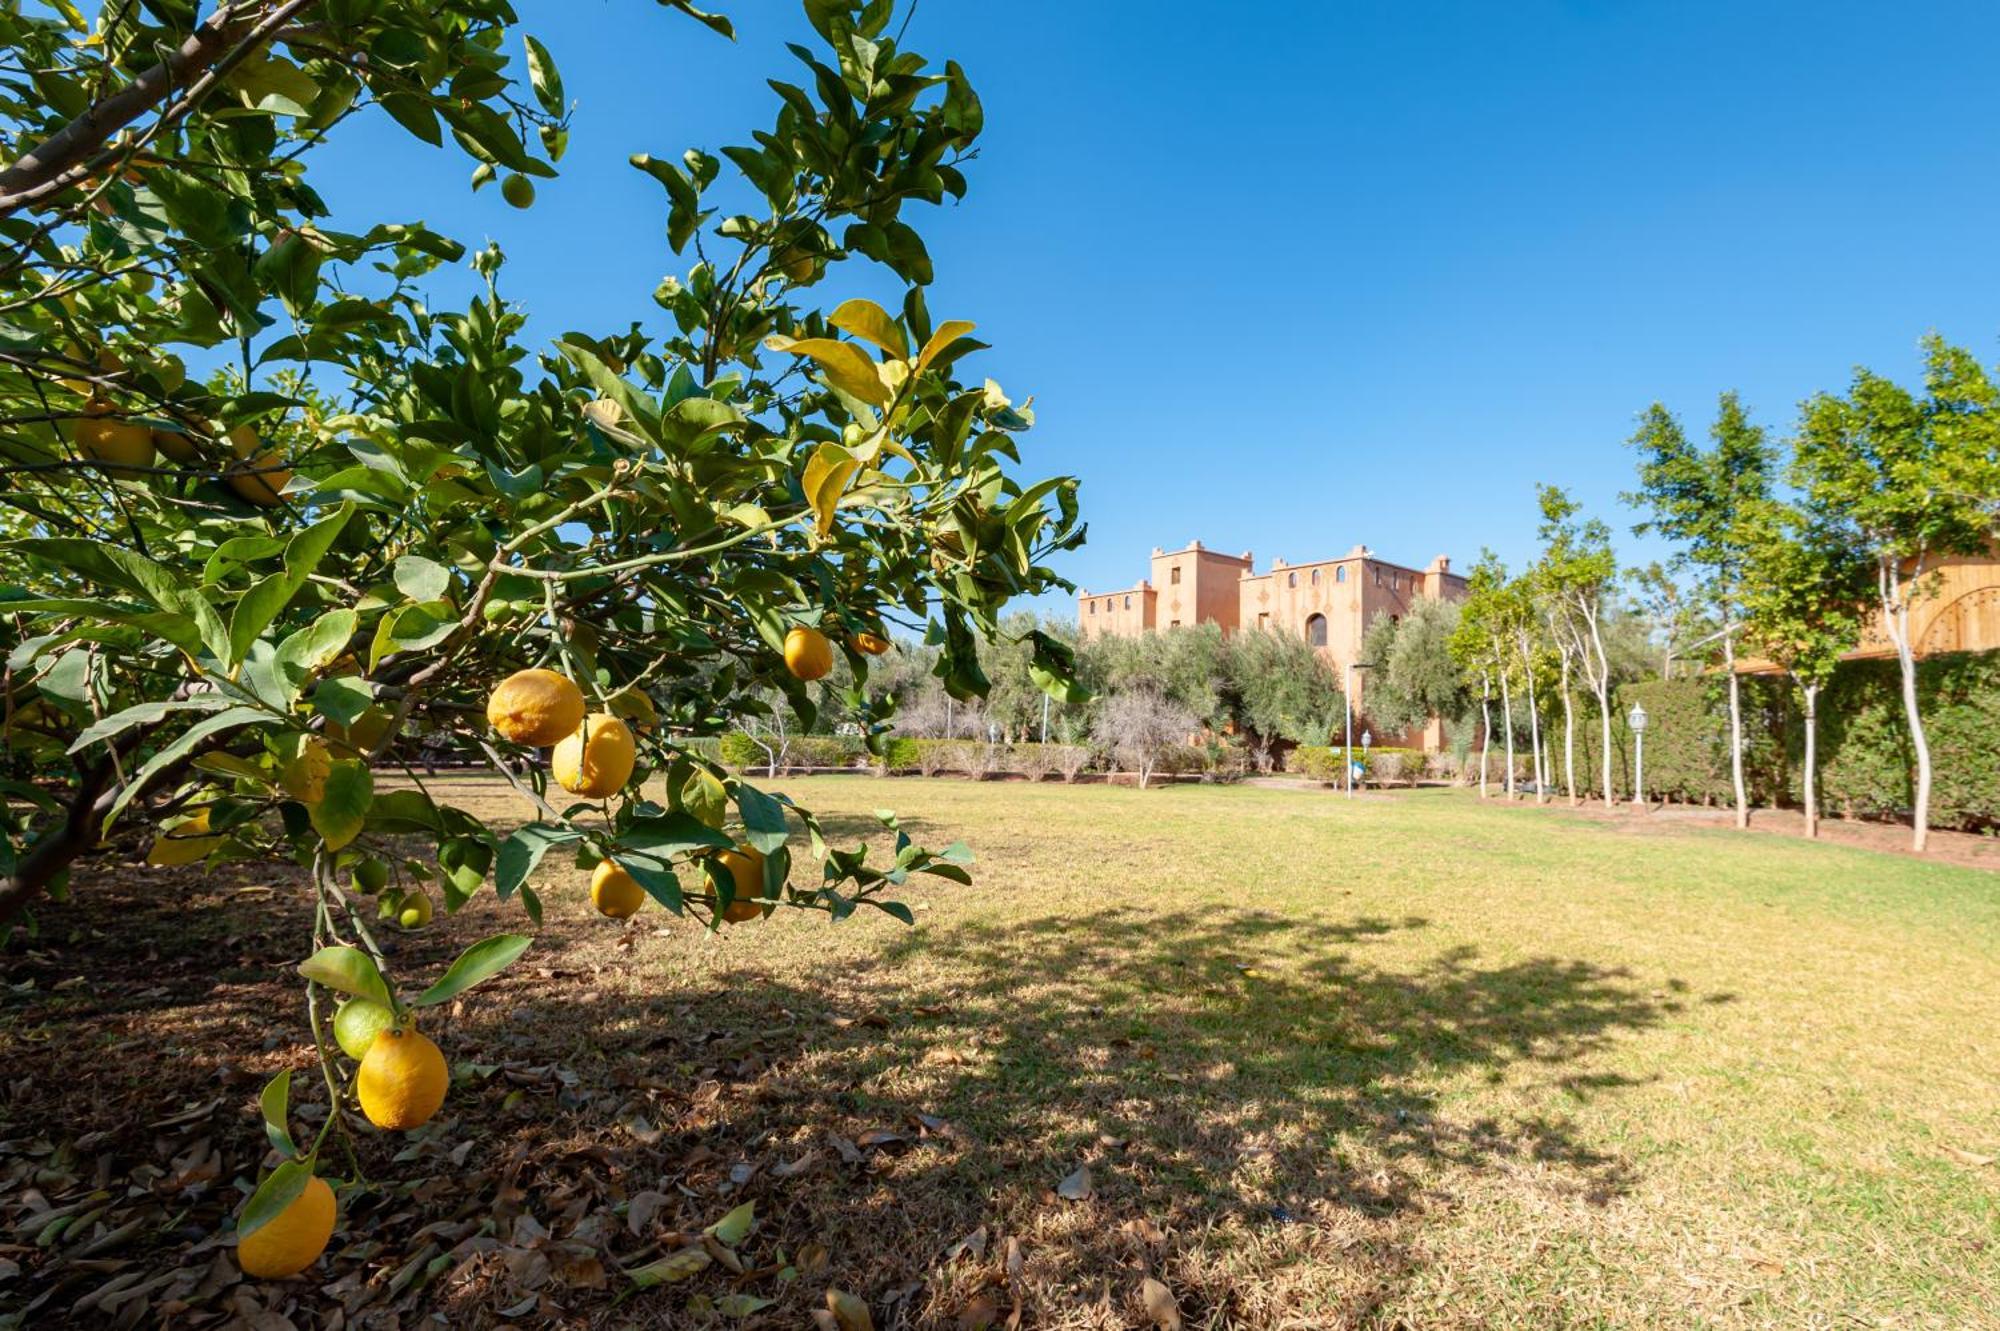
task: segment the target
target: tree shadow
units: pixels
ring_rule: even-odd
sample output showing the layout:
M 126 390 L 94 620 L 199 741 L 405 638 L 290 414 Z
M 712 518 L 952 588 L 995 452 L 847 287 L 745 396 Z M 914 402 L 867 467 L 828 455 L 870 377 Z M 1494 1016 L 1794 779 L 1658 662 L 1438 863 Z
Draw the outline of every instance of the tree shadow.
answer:
M 443 1116 L 409 1138 L 362 1137 L 357 1166 L 386 1188 L 349 1196 L 328 1282 L 283 1286 L 277 1299 L 355 1322 L 434 1311 L 456 1325 L 496 1325 L 495 1308 L 532 1306 L 519 1325 L 598 1325 L 630 1269 L 673 1249 L 745 1200 L 759 1208 L 753 1271 L 621 1307 L 641 1326 L 706 1326 L 689 1296 L 739 1290 L 775 1300 L 766 1325 L 799 1325 L 830 1284 L 868 1297 L 882 1327 L 950 1326 L 982 1297 L 1038 1326 L 1145 1326 L 1131 1304 L 1141 1271 L 1166 1279 L 1195 1325 L 1362 1325 L 1421 1267 L 1423 1227 L 1494 1177 L 1532 1173 L 1535 1187 L 1599 1205 L 1631 1189 L 1633 1165 L 1535 1096 L 1503 1114 L 1477 1088 L 1510 1079 L 1550 1085 L 1580 1104 L 1636 1084 L 1592 1059 L 1701 998 L 1582 960 L 1539 956 L 1491 964 L 1466 945 L 1419 951 L 1425 917 L 1316 919 L 1221 907 L 1154 914 L 1127 909 L 920 928 L 809 983 L 747 959 L 659 981 L 707 945 L 691 928 L 646 915 L 610 949 L 601 922 L 566 913 L 542 928 L 529 961 L 429 1021 L 461 1070 Z M 302 892 L 250 898 L 257 909 L 189 918 L 185 899 L 153 885 L 101 894 L 87 911 L 135 948 L 77 955 L 98 972 L 70 1011 L 85 1039 L 146 1038 L 148 1005 L 191 1014 L 227 1053 L 155 1075 L 158 1096 L 222 1094 L 228 1105 L 202 1126 L 245 1177 L 264 1148 L 249 1099 L 274 1067 L 301 1064 L 295 990 L 280 983 L 298 947 Z M 145 1130 L 92 1121 L 88 1106 L 123 1102 L 101 1083 L 134 1069 L 14 1045 L 7 1070 L 45 1094 L 0 1106 L 8 1136 L 98 1134 L 139 1159 L 163 1150 Z M 166 1269 L 207 1265 L 240 1195 L 219 1188 L 145 1256 Z M 408 966 L 434 968 L 498 918 L 402 939 Z M 788 917 L 761 928 L 826 928 Z

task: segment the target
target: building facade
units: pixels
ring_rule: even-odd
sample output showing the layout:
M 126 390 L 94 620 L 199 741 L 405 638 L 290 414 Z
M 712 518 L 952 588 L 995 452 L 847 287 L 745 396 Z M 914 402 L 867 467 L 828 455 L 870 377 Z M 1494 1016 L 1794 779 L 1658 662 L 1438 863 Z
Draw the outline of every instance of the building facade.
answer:
M 1253 629 L 1298 635 L 1320 650 L 1337 672 L 1358 660 L 1366 629 L 1381 612 L 1399 618 L 1419 597 L 1463 599 L 1466 579 L 1451 572 L 1449 558 L 1440 554 L 1421 570 L 1377 558 L 1369 548 L 1358 544 L 1340 558 L 1295 564 L 1275 559 L 1267 571 L 1258 573 L 1250 552 L 1235 555 L 1209 550 L 1196 540 L 1178 551 L 1153 550 L 1150 577 L 1132 587 L 1109 593 L 1079 592 L 1078 623 L 1082 637 L 1121 636 L 1214 622 L 1227 634 Z M 1434 723 L 1409 741 L 1434 751 L 1442 743 L 1441 728 Z M 1355 675 L 1354 706 L 1364 707 L 1365 675 Z

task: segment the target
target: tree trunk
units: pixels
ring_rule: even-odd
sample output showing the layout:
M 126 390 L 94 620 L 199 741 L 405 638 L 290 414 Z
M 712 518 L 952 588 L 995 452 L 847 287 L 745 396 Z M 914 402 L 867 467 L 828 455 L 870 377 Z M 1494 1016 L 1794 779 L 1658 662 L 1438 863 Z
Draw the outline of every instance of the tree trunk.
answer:
M 1546 778 L 1543 768 L 1541 734 L 1539 726 L 1539 713 L 1534 684 L 1532 659 L 1523 646 L 1524 677 L 1528 692 L 1528 707 L 1530 718 L 1531 753 L 1535 764 L 1535 801 L 1538 805 L 1546 802 Z
M 1507 672 L 1503 666 L 1501 673 L 1501 685 L 1505 731 L 1503 785 L 1504 797 L 1511 802 L 1516 796 L 1514 738 L 1514 723 L 1511 705 L 1511 691 Z
M 99 840 L 103 820 L 121 789 L 114 779 L 115 769 L 107 760 L 85 771 L 61 823 L 31 845 L 17 860 L 11 873 L 0 877 L 0 926 L 9 926 L 42 896 L 55 879 Z
M 1808 684 L 1803 687 L 1805 704 L 1804 711 L 1804 759 L 1803 792 L 1805 837 L 1816 838 L 1818 833 L 1818 813 L 1816 787 L 1816 702 L 1820 685 Z
M 1572 808 L 1580 803 L 1575 783 L 1574 762 L 1574 730 L 1573 707 L 1569 681 L 1570 664 L 1567 652 L 1562 654 L 1562 674 L 1561 691 L 1564 721 L 1565 793 Z
M 1730 724 L 1731 765 L 1737 828 L 1747 828 L 1749 823 L 1749 811 L 1743 767 L 1743 739 L 1739 676 L 1735 669 L 1734 640 L 1734 624 L 1726 628 L 1723 638 Z
M 1488 799 L 1488 768 L 1490 749 L 1490 697 L 1491 683 L 1489 673 L 1482 671 L 1482 727 L 1480 756 L 1481 760 L 1479 784 L 1480 798 Z
M 1931 758 L 1922 721 L 1917 690 L 1916 666 L 1909 634 L 1908 596 L 1899 585 L 1899 573 L 1886 559 L 1878 563 L 1885 623 L 1895 648 L 1900 669 L 1902 697 L 1917 767 L 1912 816 L 1912 849 L 1920 854 L 1927 848 L 1928 814 L 1932 780 Z

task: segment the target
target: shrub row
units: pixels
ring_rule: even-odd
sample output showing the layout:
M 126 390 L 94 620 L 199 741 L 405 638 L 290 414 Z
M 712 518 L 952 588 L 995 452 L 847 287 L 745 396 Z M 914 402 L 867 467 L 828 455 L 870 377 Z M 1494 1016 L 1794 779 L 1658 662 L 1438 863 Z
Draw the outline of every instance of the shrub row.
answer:
M 1876 816 L 1906 813 L 1914 801 L 1915 758 L 1902 708 L 1899 671 L 1893 659 L 1843 663 L 1818 703 L 1821 808 L 1833 814 Z M 2000 653 L 1940 655 L 1918 663 L 1918 691 L 1934 772 L 1932 825 L 1970 830 L 2000 826 Z M 1631 684 L 1620 691 L 1613 717 L 1613 781 L 1620 795 L 1631 795 L 1633 739 L 1626 720 L 1634 702 L 1647 710 L 1643 772 L 1648 798 L 1721 805 L 1734 801 L 1729 760 L 1726 679 L 1707 677 Z M 1746 782 L 1752 802 L 1795 806 L 1803 799 L 1803 699 L 1786 678 L 1751 676 L 1742 680 Z M 1577 775 L 1579 787 L 1596 794 L 1599 786 L 1599 720 L 1586 699 L 1578 714 Z M 1550 745 L 1558 784 L 1562 778 L 1560 723 Z
M 928 775 L 955 773 L 979 777 L 1008 775 L 1073 780 L 1086 771 L 1115 771 L 1108 755 L 1096 746 L 1036 743 L 994 744 L 974 740 L 901 737 L 889 740 L 880 759 L 868 753 L 861 738 L 841 736 L 801 736 L 785 740 L 779 762 L 780 769 L 872 767 Z M 1198 774 L 1230 780 L 1243 772 L 1242 750 L 1218 744 L 1178 746 L 1164 752 L 1154 771 L 1159 774 Z M 732 768 L 758 770 L 772 763 L 767 744 L 775 746 L 777 741 L 732 730 L 715 741 L 718 759 Z
M 1420 777 L 1437 774 L 1421 749 L 1387 746 L 1365 748 L 1357 746 L 1352 751 L 1355 762 L 1362 766 L 1365 780 L 1379 784 L 1414 783 Z M 1340 784 L 1349 750 L 1344 746 L 1301 746 L 1293 748 L 1286 758 L 1286 770 L 1314 780 Z

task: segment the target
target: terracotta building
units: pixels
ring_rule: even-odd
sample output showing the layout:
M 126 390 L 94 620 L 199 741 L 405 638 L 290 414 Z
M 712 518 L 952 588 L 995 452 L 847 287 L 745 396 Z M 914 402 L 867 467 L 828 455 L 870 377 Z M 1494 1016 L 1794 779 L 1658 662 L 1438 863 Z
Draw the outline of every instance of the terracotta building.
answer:
M 2000 550 L 1981 555 L 1948 557 L 1937 561 L 1910 609 L 1910 638 L 1913 654 L 1919 658 L 1946 653 L 2000 650 Z M 1877 608 L 1870 613 L 1858 645 L 1842 659 L 1892 658 L 1896 653 Z M 1774 673 L 1780 667 L 1753 655 L 1739 660 L 1738 670 L 1745 673 Z
M 1079 592 L 1077 621 L 1084 639 L 1104 635 L 1135 636 L 1145 631 L 1214 622 L 1227 634 L 1250 629 L 1296 634 L 1320 648 L 1337 672 L 1357 660 L 1363 637 L 1380 612 L 1400 617 L 1418 597 L 1462 599 L 1466 580 L 1450 571 L 1449 560 L 1440 554 L 1421 570 L 1379 559 L 1366 546 L 1356 545 L 1342 558 L 1294 564 L 1275 559 L 1267 572 L 1257 573 L 1251 553 L 1233 555 L 1207 549 L 1197 540 L 1179 551 L 1153 550 L 1150 578 L 1133 587 L 1110 593 Z M 1434 750 L 1442 744 L 1441 728 L 1435 722 L 1409 741 Z M 1355 674 L 1356 708 L 1365 707 L 1365 675 Z

